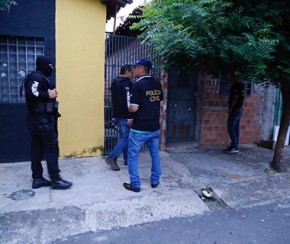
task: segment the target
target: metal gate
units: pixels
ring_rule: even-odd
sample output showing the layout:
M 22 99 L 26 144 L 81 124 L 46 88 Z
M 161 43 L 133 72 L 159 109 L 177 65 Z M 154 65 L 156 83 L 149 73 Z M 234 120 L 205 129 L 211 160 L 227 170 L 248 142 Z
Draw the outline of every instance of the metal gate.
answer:
M 166 141 L 169 142 L 196 141 L 196 125 L 197 107 L 197 103 L 198 73 L 184 74 L 181 72 L 170 70 L 168 78 L 168 91 L 167 120 Z
M 153 47 L 151 46 L 142 44 L 141 41 L 136 38 L 116 35 L 111 34 L 107 34 L 106 37 L 105 73 L 105 85 L 104 89 L 105 93 L 104 110 L 104 120 L 105 132 L 104 139 L 105 137 L 104 146 L 104 153 L 107 154 L 111 151 L 117 142 L 119 136 L 118 129 L 112 117 L 112 112 L 111 99 L 110 88 L 112 80 L 118 76 L 121 65 L 133 63 L 137 59 L 141 57 L 146 57 L 150 58 L 152 55 Z M 151 59 L 153 66 L 151 74 L 154 78 L 158 80 L 160 79 L 159 60 L 157 57 L 155 60 Z

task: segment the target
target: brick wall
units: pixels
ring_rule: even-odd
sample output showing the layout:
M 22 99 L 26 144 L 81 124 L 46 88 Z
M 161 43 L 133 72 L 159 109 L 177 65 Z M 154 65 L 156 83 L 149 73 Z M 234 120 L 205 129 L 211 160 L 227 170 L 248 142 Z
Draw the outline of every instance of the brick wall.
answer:
M 241 121 L 241 143 L 258 143 L 260 139 L 260 113 L 263 111 L 260 111 L 261 105 L 261 97 L 258 95 L 254 93 L 252 97 L 247 97 L 245 98 L 244 107 L 244 114 Z
M 204 74 L 201 74 L 199 80 L 198 110 L 197 119 L 199 131 L 198 132 L 197 141 L 204 145 L 229 145 L 230 141 L 227 131 L 228 103 L 228 96 L 223 96 L 219 95 L 220 81 Z M 245 96 L 244 103 L 244 113 L 241 119 L 240 132 L 240 143 L 243 144 L 258 143 L 260 139 L 261 115 L 263 106 L 262 105 L 262 93 L 257 93 L 254 88 L 251 96 Z M 168 74 L 164 70 L 161 75 L 161 82 L 165 99 L 161 105 L 161 118 L 160 116 L 161 127 L 160 149 L 164 150 L 166 146 L 166 121 L 167 117 L 166 114 L 167 104 L 168 80 Z
M 160 147 L 161 150 L 164 150 L 166 145 L 166 123 L 167 115 L 166 117 L 167 102 L 168 84 L 168 74 L 167 72 L 163 70 L 161 73 L 161 82 L 163 93 L 164 100 L 163 101 L 161 104 L 161 111 L 160 118 L 161 128 Z
M 200 84 L 199 91 L 201 95 L 200 104 L 200 116 L 199 120 L 200 126 L 200 143 L 206 145 L 229 145 L 230 142 L 227 131 L 227 108 L 228 96 L 219 96 L 219 80 L 216 80 L 207 75 L 200 75 Z M 240 143 L 258 143 L 260 136 L 260 119 L 262 98 L 253 88 L 252 96 L 245 96 L 244 103 L 244 113 L 241 120 L 240 131 Z

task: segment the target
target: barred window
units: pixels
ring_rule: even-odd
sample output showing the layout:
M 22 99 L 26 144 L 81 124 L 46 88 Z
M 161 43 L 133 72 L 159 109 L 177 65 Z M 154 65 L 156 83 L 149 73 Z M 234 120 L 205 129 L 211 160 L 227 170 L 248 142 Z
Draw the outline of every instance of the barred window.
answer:
M 220 85 L 219 94 L 223 96 L 228 96 L 230 93 L 231 83 L 225 76 L 221 75 L 220 76 Z M 244 83 L 245 89 L 245 96 L 251 96 L 252 92 L 252 82 L 246 80 L 242 80 L 243 85 Z
M 20 90 L 24 79 L 26 75 L 35 69 L 35 61 L 37 56 L 44 54 L 44 38 L 5 36 L 0 36 L 0 103 L 24 103 L 24 96 L 20 97 Z

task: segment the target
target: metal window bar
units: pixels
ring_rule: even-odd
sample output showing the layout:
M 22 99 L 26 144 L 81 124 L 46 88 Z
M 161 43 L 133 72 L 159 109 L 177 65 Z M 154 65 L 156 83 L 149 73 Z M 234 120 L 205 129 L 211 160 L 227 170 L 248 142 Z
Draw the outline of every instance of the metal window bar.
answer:
M 220 81 L 219 94 L 223 96 L 228 96 L 230 93 L 231 84 L 229 80 L 227 79 L 221 74 L 219 79 Z M 252 82 L 247 80 L 242 80 L 243 85 L 244 83 L 245 89 L 245 96 L 251 96 L 252 92 Z
M 112 115 L 112 110 L 110 89 L 111 83 L 114 78 L 118 76 L 121 65 L 133 63 L 136 60 L 141 57 L 146 57 L 151 58 L 152 54 L 153 48 L 152 46 L 142 44 L 141 41 L 136 38 L 131 37 L 121 36 L 110 34 L 106 34 L 105 66 L 105 82 L 104 87 L 105 92 L 104 105 L 104 114 L 105 112 L 104 120 L 105 130 L 104 154 L 108 154 L 114 147 L 118 140 L 119 134 L 117 125 L 114 122 Z M 160 60 L 158 59 L 153 60 L 151 59 L 153 66 L 151 74 L 155 79 L 160 80 L 160 73 L 159 64 Z M 142 148 L 144 151 L 145 147 Z
M 23 80 L 28 73 L 34 70 L 36 57 L 44 54 L 44 38 L 27 37 L 5 36 L 0 36 L 0 99 L 0 103 L 24 103 L 24 96 L 20 97 L 20 91 Z

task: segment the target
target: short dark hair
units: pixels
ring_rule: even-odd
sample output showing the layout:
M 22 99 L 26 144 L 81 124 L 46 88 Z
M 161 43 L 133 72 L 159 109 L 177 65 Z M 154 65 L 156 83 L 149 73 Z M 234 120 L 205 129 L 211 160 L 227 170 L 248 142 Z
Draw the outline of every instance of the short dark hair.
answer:
M 126 64 L 126 65 L 121 66 L 120 73 L 121 75 L 125 75 L 126 71 L 132 72 L 130 71 L 132 70 L 130 65 Z
M 148 67 L 144 66 L 143 65 L 145 73 L 148 74 L 149 74 L 150 70 Z

